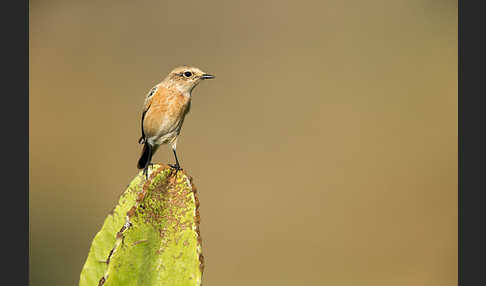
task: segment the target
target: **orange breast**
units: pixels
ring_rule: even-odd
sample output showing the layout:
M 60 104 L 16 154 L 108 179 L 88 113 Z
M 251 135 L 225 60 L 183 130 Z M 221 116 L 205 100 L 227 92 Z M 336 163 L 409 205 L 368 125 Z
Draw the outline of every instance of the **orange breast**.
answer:
M 180 121 L 184 118 L 188 105 L 190 99 L 179 92 L 160 87 L 152 97 L 150 105 L 145 116 L 143 126 L 144 132 L 148 138 L 155 136 L 162 136 L 174 130 Z

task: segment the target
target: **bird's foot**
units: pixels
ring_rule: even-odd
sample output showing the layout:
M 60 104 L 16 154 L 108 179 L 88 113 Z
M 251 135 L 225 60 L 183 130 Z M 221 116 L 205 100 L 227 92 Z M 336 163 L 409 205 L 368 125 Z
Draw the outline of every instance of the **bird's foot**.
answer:
M 144 175 L 146 180 L 148 180 L 148 166 L 144 168 L 143 171 L 143 175 Z
M 181 170 L 183 170 L 180 166 L 179 164 L 168 164 L 171 168 L 175 170 L 175 171 L 174 175 L 177 176 L 177 172 Z
M 154 166 L 154 163 L 150 163 L 144 168 L 143 169 L 143 174 L 145 175 L 145 179 L 148 180 L 148 175 L 149 167 L 151 170 Z
M 153 169 L 154 163 L 149 163 L 143 170 L 143 174 L 145 177 L 147 181 L 148 179 L 148 174 L 149 168 Z

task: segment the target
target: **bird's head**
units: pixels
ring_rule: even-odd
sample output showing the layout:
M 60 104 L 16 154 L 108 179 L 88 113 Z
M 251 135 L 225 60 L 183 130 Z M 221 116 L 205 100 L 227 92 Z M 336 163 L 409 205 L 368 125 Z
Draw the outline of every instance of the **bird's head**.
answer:
M 190 93 L 194 87 L 198 85 L 201 80 L 210 79 L 214 78 L 215 76 L 206 73 L 196 67 L 184 66 L 173 69 L 167 76 L 162 83 L 166 88 L 174 88 L 178 89 L 182 93 Z

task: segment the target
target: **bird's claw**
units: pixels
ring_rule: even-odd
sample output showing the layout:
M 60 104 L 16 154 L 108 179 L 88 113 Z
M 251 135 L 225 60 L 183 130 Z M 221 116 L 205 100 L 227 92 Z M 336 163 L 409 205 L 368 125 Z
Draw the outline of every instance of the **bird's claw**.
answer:
M 145 177 L 147 181 L 148 179 L 148 172 L 149 168 L 153 168 L 154 163 L 153 165 L 153 163 L 149 163 L 143 170 L 143 174 Z
M 180 170 L 184 170 L 179 166 L 181 165 L 175 164 L 168 164 L 170 167 L 178 171 Z
M 148 167 L 147 167 L 143 169 L 143 175 L 144 175 L 146 180 L 148 180 Z
M 181 170 L 183 170 L 180 166 L 179 164 L 168 164 L 171 168 L 175 170 L 175 176 L 177 176 L 177 172 Z

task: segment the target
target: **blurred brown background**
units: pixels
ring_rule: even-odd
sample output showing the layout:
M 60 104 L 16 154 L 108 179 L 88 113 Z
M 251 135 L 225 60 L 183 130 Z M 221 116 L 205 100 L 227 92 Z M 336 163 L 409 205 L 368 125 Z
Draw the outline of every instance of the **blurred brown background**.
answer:
M 126 185 L 137 174 L 141 108 L 145 94 L 174 67 L 183 64 L 194 65 L 218 76 L 214 81 L 203 82 L 194 90 L 192 110 L 185 122 L 178 148 L 182 166 L 193 176 L 200 192 L 203 246 L 206 263 L 203 285 L 457 285 L 457 3 L 451 0 L 287 1 L 30 1 L 30 277 L 32 285 L 76 285 L 91 242 Z M 173 162 L 169 148 L 159 149 L 154 162 Z

